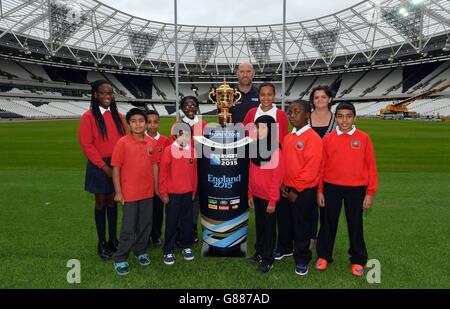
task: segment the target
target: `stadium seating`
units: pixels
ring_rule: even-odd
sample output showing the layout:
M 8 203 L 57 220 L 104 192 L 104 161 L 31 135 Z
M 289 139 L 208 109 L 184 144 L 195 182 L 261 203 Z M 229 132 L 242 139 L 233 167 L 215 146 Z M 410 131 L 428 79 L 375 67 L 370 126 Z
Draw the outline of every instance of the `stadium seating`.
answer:
M 116 78 L 113 74 L 109 73 L 105 73 L 103 74 L 105 78 L 102 78 L 103 79 L 107 78 L 106 79 L 112 83 L 120 92 L 121 93 L 125 95 L 126 97 L 134 99 L 136 97 Z
M 175 100 L 176 98 L 175 93 L 175 89 L 169 79 L 170 78 L 164 77 L 155 77 L 153 81 L 156 90 L 157 89 L 158 90 L 163 94 L 159 96 L 165 99 L 163 100 Z
M 0 95 L 1 101 L 0 118 L 15 118 L 19 117 L 34 118 L 79 118 L 89 107 L 89 83 L 99 79 L 109 80 L 117 93 L 116 99 L 119 111 L 124 114 L 133 106 L 128 102 L 141 98 L 147 98 L 148 107 L 157 110 L 161 116 L 176 116 L 174 103 L 176 98 L 174 80 L 167 77 L 155 77 L 106 73 L 97 71 L 90 72 L 70 69 L 47 67 L 34 64 L 0 60 L 1 69 L 0 80 Z M 427 67 L 420 67 L 407 71 L 405 67 L 337 74 L 327 74 L 290 77 L 286 79 L 286 89 L 289 93 L 287 97 L 288 101 L 300 98 L 308 99 L 311 89 L 318 85 L 333 85 L 337 92 L 336 99 L 346 99 L 354 102 L 359 116 L 376 116 L 390 101 L 382 101 L 383 98 L 401 99 L 406 95 L 414 95 L 450 81 L 450 60 Z M 213 80 L 203 79 L 194 80 L 181 77 L 180 92 L 183 96 L 196 95 L 201 102 L 200 113 L 204 115 L 215 114 L 217 108 L 207 102 L 207 96 L 212 85 L 217 86 L 221 83 L 220 79 Z M 445 97 L 425 98 L 414 102 L 408 106 L 408 110 L 417 112 L 420 116 L 450 115 L 449 99 L 450 87 L 439 94 Z M 275 83 L 277 100 L 281 99 L 281 83 Z M 65 100 L 65 96 L 78 97 L 73 99 Z M 404 86 L 405 79 L 409 79 L 408 86 Z M 191 88 L 195 86 L 199 90 L 195 92 Z M 154 86 L 151 93 L 149 84 Z M 357 102 L 364 98 L 367 102 Z M 235 80 L 229 83 L 235 86 Z M 403 88 L 408 92 L 402 93 Z M 415 76 L 411 76 L 413 71 Z
M 50 81 L 51 79 L 41 65 L 28 63 L 22 63 L 21 66 L 29 72 L 33 74 L 36 79 L 40 79 L 44 81 Z
M 1 59 L 0 60 L 0 70 L 5 72 L 20 79 L 27 80 L 31 80 L 32 78 L 30 77 L 33 75 L 28 72 L 21 66 L 13 61 L 9 61 Z
M 394 85 L 401 83 L 402 79 L 402 68 L 398 68 L 388 74 L 382 81 L 376 85 L 376 87 L 372 93 L 369 94 L 372 96 L 382 96 L 387 94 L 392 95 L 397 94 L 401 94 L 402 92 L 402 88 L 400 87 L 397 89 L 393 89 Z
M 431 88 L 429 87 L 435 86 L 442 83 L 450 81 L 450 61 L 444 62 L 438 67 L 430 73 L 423 78 L 417 84 L 410 88 L 407 92 L 409 94 L 417 94 L 427 90 Z M 447 91 L 450 91 L 448 88 Z

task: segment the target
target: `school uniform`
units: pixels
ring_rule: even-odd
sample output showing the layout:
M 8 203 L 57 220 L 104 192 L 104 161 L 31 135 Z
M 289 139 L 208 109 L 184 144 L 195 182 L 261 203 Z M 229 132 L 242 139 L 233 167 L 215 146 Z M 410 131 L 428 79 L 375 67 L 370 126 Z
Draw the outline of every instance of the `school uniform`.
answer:
M 164 204 L 159 196 L 155 195 L 153 199 L 153 217 L 152 228 L 150 237 L 154 243 L 161 238 L 161 232 L 163 220 L 164 208 Z M 156 142 L 157 147 L 155 151 L 156 151 L 156 159 L 159 166 L 161 158 L 163 152 L 166 147 L 170 145 L 169 138 L 157 132 L 157 135 L 154 137 L 152 137 Z
M 274 261 L 273 252 L 275 248 L 276 234 L 276 217 L 275 213 L 266 213 L 267 207 L 276 207 L 276 204 L 280 197 L 280 187 L 282 183 L 284 175 L 284 166 L 282 154 L 279 148 L 272 153 L 270 160 L 259 165 L 250 160 L 249 173 L 248 199 L 253 198 L 255 209 L 256 239 L 255 247 L 257 255 L 261 255 L 263 263 L 268 265 L 272 265 Z
M 271 109 L 265 112 L 261 109 L 261 105 L 256 108 L 251 108 L 246 115 L 243 122 L 244 126 L 250 123 L 254 123 L 255 120 L 261 116 L 266 115 L 270 116 L 274 119 L 277 124 L 277 129 L 278 135 L 277 139 L 281 145 L 284 138 L 288 133 L 289 122 L 286 113 L 280 109 L 279 110 L 274 104 Z M 249 131 L 249 136 L 254 137 L 254 133 Z
M 311 220 L 313 208 L 317 206 L 316 199 L 317 187 L 319 183 L 320 175 L 320 167 L 323 149 L 322 140 L 308 124 L 302 128 L 298 130 L 294 128 L 293 132 L 285 137 L 283 144 L 283 157 L 285 162 L 289 162 L 289 166 L 286 170 L 283 183 L 288 189 L 297 193 L 298 197 L 294 203 L 289 202 L 286 198 L 282 198 L 282 202 L 278 209 L 284 208 L 285 215 L 279 226 L 280 230 L 281 248 L 292 246 L 293 239 L 293 245 L 294 257 L 296 264 L 302 264 L 307 265 L 312 258 L 312 254 L 309 249 L 311 225 Z M 291 220 L 288 219 L 289 215 Z
M 160 196 L 163 198 L 168 197 L 169 201 L 166 207 L 166 222 L 165 231 L 164 254 L 174 253 L 174 248 L 177 229 L 179 221 L 180 227 L 180 245 L 181 249 L 189 248 L 193 245 L 192 230 L 192 199 L 195 195 L 197 191 L 197 161 L 195 157 L 195 151 L 189 144 L 182 147 L 176 141 L 164 149 L 160 164 L 159 187 Z
M 112 166 L 120 168 L 120 181 L 123 197 L 125 202 L 123 206 L 123 218 L 118 249 L 115 256 L 115 262 L 122 262 L 127 260 L 130 250 L 137 256 L 145 253 L 152 228 L 153 200 L 155 189 L 155 181 L 153 173 L 153 166 L 157 164 L 157 145 L 155 140 L 145 135 L 142 141 L 136 139 L 133 135 L 129 134 L 118 141 L 114 149 L 111 162 Z
M 106 130 L 106 134 L 104 139 L 99 131 L 96 119 L 91 109 L 85 112 L 80 119 L 80 124 L 78 134 L 78 141 L 83 152 L 87 158 L 87 162 L 85 174 L 85 190 L 91 193 L 107 195 L 114 193 L 114 187 L 112 177 L 108 177 L 102 169 L 105 165 L 111 166 L 111 157 L 114 147 L 121 136 L 114 121 L 110 108 L 106 109 L 99 105 L 99 110 L 103 118 Z M 94 209 L 94 215 L 97 234 L 99 242 L 97 253 L 102 259 L 109 258 L 109 250 L 114 251 L 117 249 L 117 206 L 111 207 Z M 108 227 L 109 241 L 106 245 L 105 229 L 106 231 L 106 221 L 108 221 Z M 122 115 L 118 112 L 122 125 L 124 135 L 126 128 Z
M 323 139 L 324 146 L 321 173 L 321 181 L 319 187 L 319 192 L 323 192 L 325 198 L 324 217 L 324 223 L 320 228 L 317 245 L 318 257 L 333 262 L 332 254 L 339 220 L 339 216 L 343 201 L 344 205 L 350 241 L 350 260 L 352 264 L 366 265 L 367 259 L 367 251 L 363 235 L 363 203 L 366 193 L 373 197 L 378 187 L 378 179 L 374 149 L 370 138 L 367 134 L 354 126 L 350 132 L 344 133 L 338 128 Z
M 78 133 L 78 140 L 81 148 L 88 160 L 86 169 L 85 180 L 85 190 L 91 193 L 104 194 L 110 194 L 114 192 L 114 187 L 111 176 L 109 178 L 101 168 L 105 165 L 110 165 L 111 157 L 114 147 L 121 136 L 118 131 L 110 110 L 99 106 L 100 111 L 104 119 L 107 135 L 103 139 L 100 133 L 94 116 L 91 110 L 86 111 L 82 116 L 80 120 L 80 125 Z M 119 114 L 125 132 L 126 127 L 121 114 Z
M 199 152 L 202 150 L 194 147 L 201 147 L 201 144 L 195 142 L 194 136 L 203 136 L 205 127 L 209 124 L 200 118 L 200 117 L 196 115 L 193 120 L 185 116 L 182 119 L 182 121 L 190 126 L 192 139 L 191 140 L 191 146 Z M 200 209 L 200 204 L 198 195 L 198 191 L 192 203 L 193 205 L 193 237 L 197 237 L 197 226 Z

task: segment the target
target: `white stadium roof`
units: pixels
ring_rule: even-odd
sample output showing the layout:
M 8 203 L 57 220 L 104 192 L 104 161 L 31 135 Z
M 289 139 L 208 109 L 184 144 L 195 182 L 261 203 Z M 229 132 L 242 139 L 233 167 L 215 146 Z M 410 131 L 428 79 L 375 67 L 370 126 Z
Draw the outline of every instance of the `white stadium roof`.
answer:
M 172 70 L 175 60 L 175 28 L 173 24 L 139 18 L 113 8 L 99 1 L 90 0 L 67 1 L 63 0 L 2 0 L 0 4 L 0 47 L 14 47 L 26 54 L 36 53 L 50 57 L 59 56 L 76 61 L 80 66 L 83 62 L 97 65 L 108 64 L 119 68 L 128 67 L 158 70 L 163 67 Z M 319 67 L 348 67 L 362 60 L 370 63 L 381 58 L 393 60 L 405 53 L 423 55 L 435 47 L 448 52 L 450 45 L 450 0 L 394 0 L 376 1 L 366 0 L 344 10 L 319 18 L 286 24 L 286 61 L 288 70 L 304 70 Z M 180 65 L 187 71 L 194 66 L 199 71 L 213 71 L 226 70 L 233 72 L 237 64 L 243 61 L 250 61 L 258 65 L 261 72 L 270 67 L 272 72 L 279 71 L 283 57 L 283 24 L 248 26 L 212 26 L 178 25 L 177 34 Z

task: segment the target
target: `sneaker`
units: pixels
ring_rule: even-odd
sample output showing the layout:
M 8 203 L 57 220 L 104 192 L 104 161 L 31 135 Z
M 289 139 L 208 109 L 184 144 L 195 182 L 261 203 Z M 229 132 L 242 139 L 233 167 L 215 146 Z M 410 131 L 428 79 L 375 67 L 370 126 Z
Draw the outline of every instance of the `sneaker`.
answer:
M 141 266 L 146 266 L 150 265 L 151 261 L 149 256 L 147 256 L 149 255 L 145 253 L 143 254 L 142 254 L 136 257 L 138 261 Z
M 110 239 L 107 244 L 108 245 L 108 249 L 113 253 L 115 253 L 116 252 L 118 247 L 118 243 L 119 243 L 117 239 Z
M 328 264 L 327 260 L 326 260 L 322 258 L 318 258 L 315 263 L 314 266 L 316 270 L 325 270 L 327 268 Z
M 262 256 L 260 254 L 256 253 L 253 256 L 248 259 L 248 261 L 252 264 L 257 264 L 262 262 Z
M 193 260 L 194 258 L 194 254 L 191 248 L 186 248 L 182 250 L 182 254 L 184 259 L 187 260 Z
M 107 260 L 111 259 L 112 255 L 112 254 L 108 248 L 108 246 L 106 242 L 99 242 L 98 245 L 97 251 L 97 255 L 103 260 Z
M 123 276 L 128 274 L 129 272 L 129 266 L 128 262 L 116 262 L 115 264 L 114 262 L 114 267 L 117 274 Z
M 273 264 L 271 264 L 261 263 L 258 267 L 256 271 L 262 273 L 266 273 L 270 271 L 270 269 L 274 268 L 273 267 Z
M 280 251 L 276 250 L 275 250 L 273 254 L 274 259 L 277 260 L 281 260 L 285 257 L 292 256 L 293 254 L 292 252 L 288 253 L 281 253 Z
M 296 264 L 295 271 L 296 274 L 302 276 L 306 275 L 308 272 L 308 266 L 304 264 Z
M 352 264 L 352 268 L 351 270 L 353 275 L 356 276 L 360 277 L 364 275 L 364 266 L 363 266 L 359 264 Z
M 171 253 L 167 254 L 164 254 L 164 264 L 169 265 L 171 265 L 175 263 L 175 255 Z

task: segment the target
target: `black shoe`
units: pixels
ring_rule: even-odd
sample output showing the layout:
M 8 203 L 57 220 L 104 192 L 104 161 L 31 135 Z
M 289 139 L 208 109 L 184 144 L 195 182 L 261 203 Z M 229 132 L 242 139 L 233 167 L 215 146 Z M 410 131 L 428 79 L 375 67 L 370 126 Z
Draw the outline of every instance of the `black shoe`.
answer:
M 271 264 L 261 263 L 258 267 L 256 271 L 262 273 L 266 273 L 270 271 L 270 269 L 274 268 L 273 267 L 273 264 Z
M 152 242 L 153 247 L 155 247 L 156 248 L 161 246 L 162 244 L 162 240 L 159 238 L 155 239 L 153 239 Z
M 112 254 L 108 248 L 108 246 L 106 242 L 100 242 L 99 241 L 97 250 L 97 254 L 101 259 L 106 260 L 107 260 L 111 259 L 112 255 Z
M 255 253 L 255 255 L 254 255 L 247 260 L 252 264 L 255 264 L 263 262 L 262 261 L 262 256 L 259 254 Z
M 118 247 L 118 243 L 119 243 L 117 239 L 110 239 L 108 242 L 108 248 L 110 252 L 115 253 L 117 251 Z

